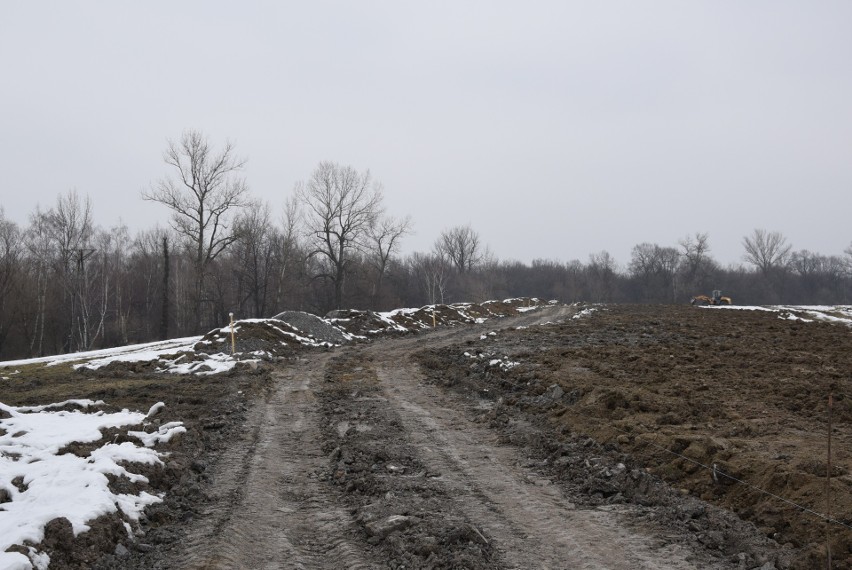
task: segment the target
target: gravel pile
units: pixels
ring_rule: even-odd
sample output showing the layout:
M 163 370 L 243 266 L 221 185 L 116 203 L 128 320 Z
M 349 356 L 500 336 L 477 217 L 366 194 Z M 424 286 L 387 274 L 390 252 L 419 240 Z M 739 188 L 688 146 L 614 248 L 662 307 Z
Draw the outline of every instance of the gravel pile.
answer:
M 296 311 L 285 311 L 272 318 L 283 321 L 294 327 L 306 335 L 312 336 L 318 341 L 331 343 L 336 345 L 343 344 L 351 339 L 348 335 L 330 323 L 315 315 L 306 312 Z

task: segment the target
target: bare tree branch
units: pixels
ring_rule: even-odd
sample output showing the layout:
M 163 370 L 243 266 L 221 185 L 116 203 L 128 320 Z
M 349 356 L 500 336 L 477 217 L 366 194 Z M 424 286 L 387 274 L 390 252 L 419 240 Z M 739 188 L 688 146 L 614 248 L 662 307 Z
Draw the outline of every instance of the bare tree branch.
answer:
M 336 308 L 340 308 L 344 291 L 344 283 L 353 252 L 368 250 L 370 230 L 382 213 L 382 201 L 383 197 L 381 185 L 373 182 L 369 170 L 361 174 L 351 167 L 325 161 L 320 163 L 306 182 L 296 184 L 296 197 L 304 209 L 303 223 L 309 244 L 309 255 L 321 258 L 328 268 L 326 272 L 334 284 L 334 301 Z
M 436 253 L 449 259 L 460 273 L 469 272 L 483 261 L 485 253 L 483 251 L 479 234 L 472 229 L 470 225 L 453 227 L 442 232 L 437 241 L 434 248 Z
M 743 237 L 743 244 L 745 251 L 744 260 L 753 265 L 763 273 L 769 273 L 772 269 L 786 265 L 792 246 L 780 232 L 769 232 L 763 229 L 755 229 L 751 235 Z
M 197 130 L 186 130 L 178 144 L 170 140 L 163 160 L 175 169 L 178 182 L 170 178 L 161 179 L 153 188 L 142 192 L 143 199 L 162 203 L 172 210 L 171 226 L 187 243 L 194 253 L 194 264 L 196 272 L 196 301 L 200 303 L 204 279 L 210 265 L 237 237 L 230 230 L 230 211 L 245 206 L 248 190 L 245 181 L 237 176 L 247 161 L 235 156 L 234 146 L 228 141 L 219 153 L 212 150 L 206 137 Z

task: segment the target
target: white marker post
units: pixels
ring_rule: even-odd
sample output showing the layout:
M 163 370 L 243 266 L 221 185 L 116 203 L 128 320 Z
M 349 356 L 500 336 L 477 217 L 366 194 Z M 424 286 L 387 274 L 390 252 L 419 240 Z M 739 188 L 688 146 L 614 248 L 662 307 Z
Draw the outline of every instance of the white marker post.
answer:
M 234 314 L 235 313 L 231 312 L 229 313 L 230 319 L 230 327 L 232 346 L 232 355 L 236 354 L 235 353 L 235 342 L 234 319 Z

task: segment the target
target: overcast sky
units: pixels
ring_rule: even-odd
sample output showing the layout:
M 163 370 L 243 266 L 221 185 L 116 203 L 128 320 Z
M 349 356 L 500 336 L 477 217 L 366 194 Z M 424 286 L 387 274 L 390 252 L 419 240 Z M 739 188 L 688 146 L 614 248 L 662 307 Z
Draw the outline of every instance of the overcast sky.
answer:
M 216 147 L 229 138 L 249 161 L 244 174 L 253 194 L 270 202 L 277 214 L 292 191 L 323 159 L 369 171 L 384 185 L 388 213 L 413 216 L 415 234 L 405 239 L 404 252 L 429 250 L 443 228 L 470 223 L 500 259 L 588 259 L 589 254 L 606 249 L 624 266 L 634 245 L 644 241 L 672 247 L 687 234 L 708 232 L 713 255 L 724 264 L 741 262 L 743 237 L 757 227 L 783 232 L 795 248 L 839 255 L 851 242 L 852 195 L 852 1 L 670 1 L 224 2 L 30 2 L 5 0 L 0 7 L 0 194 L 7 216 L 23 224 L 37 205 L 52 207 L 58 194 L 73 188 L 92 197 L 96 221 L 107 228 L 122 220 L 134 231 L 168 223 L 166 207 L 141 200 L 140 192 L 170 172 L 161 157 L 167 142 L 191 127 L 205 132 Z

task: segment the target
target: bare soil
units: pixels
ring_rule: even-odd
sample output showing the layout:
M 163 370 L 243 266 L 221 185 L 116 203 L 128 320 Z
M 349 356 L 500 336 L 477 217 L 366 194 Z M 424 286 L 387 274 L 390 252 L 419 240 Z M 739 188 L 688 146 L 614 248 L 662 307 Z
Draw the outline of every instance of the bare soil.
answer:
M 732 568 L 811 568 L 823 563 L 826 526 L 821 519 L 755 489 L 760 488 L 825 514 L 825 403 L 829 392 L 835 394 L 831 515 L 849 525 L 852 403 L 845 386 L 852 367 L 852 331 L 825 323 L 788 323 L 769 313 L 660 306 L 608 306 L 574 320 L 581 307 L 553 307 L 479 325 L 461 325 L 330 349 L 307 349 L 259 366 L 213 377 L 155 375 L 114 369 L 98 374 L 31 368 L 3 383 L 3 402 L 18 405 L 87 397 L 104 399 L 112 406 L 144 410 L 157 400 L 167 402 L 162 421 L 184 420 L 189 432 L 169 445 L 165 469 L 151 479 L 151 491 L 166 491 L 166 501 L 149 509 L 140 538 L 130 542 L 107 521 L 75 539 L 44 541 L 54 568 Z M 850 534 L 845 526 L 832 526 L 834 568 L 850 568 Z

